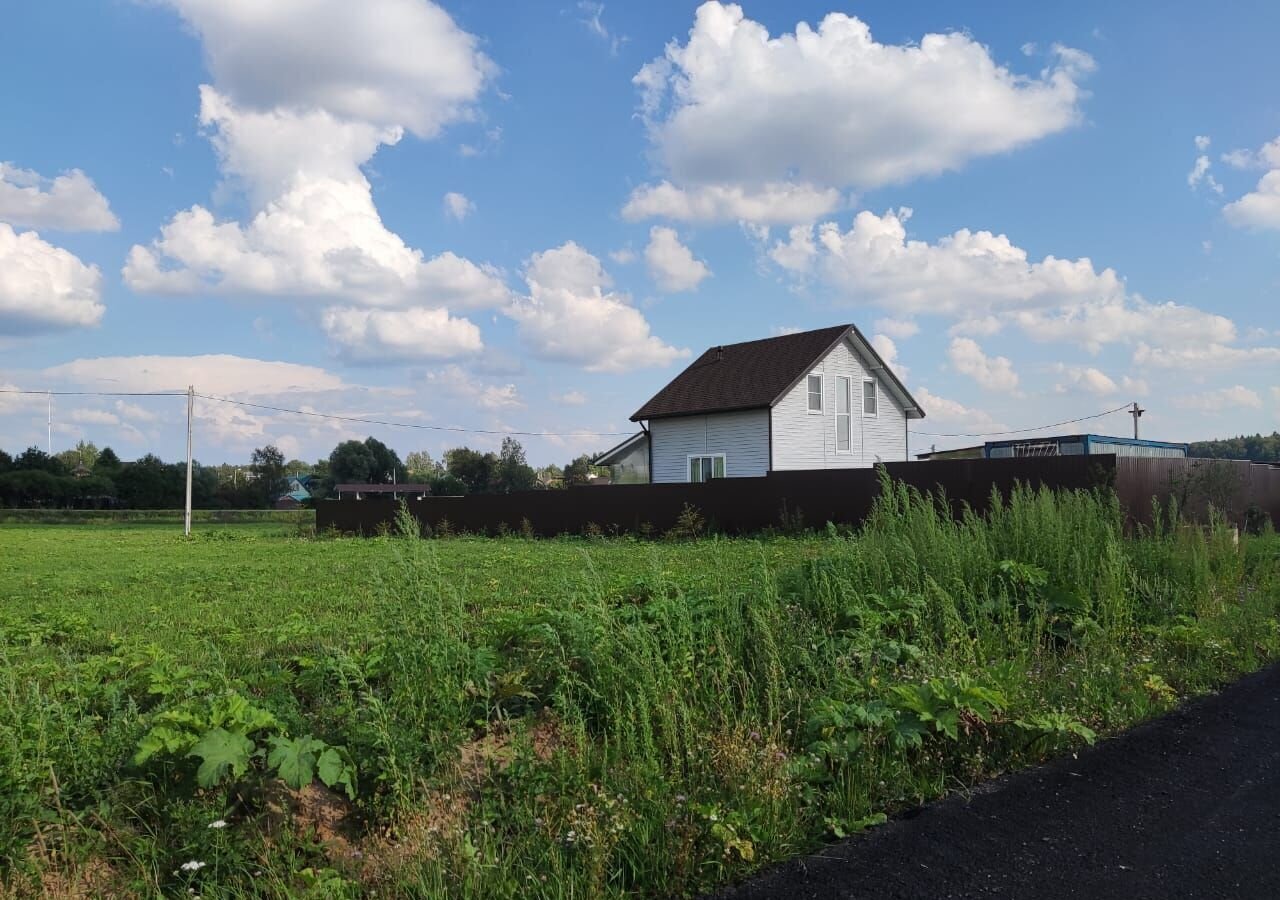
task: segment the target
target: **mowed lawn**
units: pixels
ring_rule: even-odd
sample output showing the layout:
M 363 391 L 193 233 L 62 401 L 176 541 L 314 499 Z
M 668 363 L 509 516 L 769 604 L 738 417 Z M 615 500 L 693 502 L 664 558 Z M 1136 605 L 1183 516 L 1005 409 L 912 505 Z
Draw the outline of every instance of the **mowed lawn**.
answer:
M 190 651 L 232 639 L 236 645 L 292 621 L 302 630 L 331 642 L 361 642 L 395 627 L 399 605 L 386 603 L 385 578 L 403 562 L 402 543 L 392 540 L 301 540 L 279 523 L 195 526 L 191 540 L 183 537 L 180 525 L 94 525 L 0 526 L 0 612 L 20 617 L 33 612 L 82 616 L 102 632 Z M 657 577 L 678 585 L 684 591 L 717 595 L 754 580 L 762 570 L 790 566 L 816 554 L 822 542 L 816 538 L 672 543 L 594 540 L 529 541 L 517 539 L 457 538 L 423 543 L 426 571 L 451 593 L 465 597 L 478 622 L 496 610 L 570 604 L 576 596 L 624 595 L 640 579 Z

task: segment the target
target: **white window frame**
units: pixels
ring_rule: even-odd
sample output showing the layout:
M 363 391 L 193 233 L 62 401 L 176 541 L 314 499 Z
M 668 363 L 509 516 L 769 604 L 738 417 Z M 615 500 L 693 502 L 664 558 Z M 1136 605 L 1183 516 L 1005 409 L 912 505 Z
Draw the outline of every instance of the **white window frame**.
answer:
M 862 405 L 863 418 L 878 418 L 879 401 L 877 380 L 873 378 L 863 378 Z M 866 404 L 867 399 L 866 392 L 866 385 L 872 385 L 872 399 L 874 406 L 874 411 L 867 413 Z
M 721 478 L 727 477 L 727 455 L 724 453 L 696 453 L 687 455 L 685 470 L 686 478 L 688 483 L 704 483 L 709 480 L 715 480 L 716 476 L 714 474 L 716 458 L 721 460 L 723 474 Z M 702 479 L 696 482 L 692 477 L 692 461 L 695 459 L 711 459 L 712 475 L 710 479 Z
M 836 388 L 836 400 L 833 411 L 835 427 L 834 436 L 835 452 L 841 454 L 852 454 L 852 387 L 853 379 L 848 376 L 836 376 L 835 380 Z M 839 446 L 839 425 L 842 417 L 847 420 L 848 434 L 848 446 L 842 450 Z M 846 402 L 846 409 L 845 413 L 840 413 L 840 398 L 842 385 L 843 386 Z
M 823 373 L 811 373 L 806 376 L 806 404 L 807 412 L 812 415 L 822 415 L 825 407 L 825 381 Z M 816 409 L 812 406 L 812 400 L 814 393 L 810 385 L 810 379 L 818 379 L 819 387 L 817 393 L 819 405 Z

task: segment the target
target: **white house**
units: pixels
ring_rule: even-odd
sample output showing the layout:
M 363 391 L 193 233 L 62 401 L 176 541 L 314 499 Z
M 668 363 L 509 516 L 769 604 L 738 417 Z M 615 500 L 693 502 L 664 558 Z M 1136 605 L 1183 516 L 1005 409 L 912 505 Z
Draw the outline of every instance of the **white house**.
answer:
M 871 467 L 877 462 L 908 460 L 908 420 L 924 418 L 923 410 L 854 325 L 841 326 L 710 348 L 635 413 L 630 420 L 641 423 L 642 432 L 597 458 L 596 464 L 637 466 L 640 456 L 647 457 L 648 480 L 654 483 L 702 481 L 712 478 L 762 476 L 773 470 Z

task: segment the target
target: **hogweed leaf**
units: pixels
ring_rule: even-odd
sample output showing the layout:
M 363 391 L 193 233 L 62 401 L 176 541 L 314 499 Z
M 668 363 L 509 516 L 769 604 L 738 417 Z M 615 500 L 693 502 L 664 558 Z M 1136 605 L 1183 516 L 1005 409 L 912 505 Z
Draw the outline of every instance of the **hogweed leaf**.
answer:
M 268 765 L 276 770 L 280 778 L 291 788 L 300 789 L 311 783 L 315 776 L 318 753 L 326 748 L 324 742 L 307 735 L 296 738 L 286 738 L 274 737 L 270 739 L 272 748 L 268 757 Z
M 242 734 L 231 732 L 219 726 L 207 731 L 192 748 L 188 755 L 202 760 L 197 772 L 197 783 L 202 787 L 212 787 L 224 778 L 228 771 L 237 778 L 244 774 L 255 748 L 253 742 Z

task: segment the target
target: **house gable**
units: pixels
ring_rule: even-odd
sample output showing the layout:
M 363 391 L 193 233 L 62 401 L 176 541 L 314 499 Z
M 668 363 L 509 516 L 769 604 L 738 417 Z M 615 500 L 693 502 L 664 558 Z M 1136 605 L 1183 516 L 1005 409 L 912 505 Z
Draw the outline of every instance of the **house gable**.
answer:
M 795 385 L 771 408 L 772 468 L 776 470 L 869 467 L 880 461 L 907 460 L 907 410 L 900 392 L 894 389 L 896 381 L 885 377 L 887 370 L 879 359 L 863 352 L 851 334 L 835 346 L 800 377 Z M 821 378 L 821 410 L 811 410 L 809 399 L 809 375 Z M 869 382 L 875 386 L 876 415 L 863 414 L 863 385 Z M 837 438 L 840 427 L 838 418 L 840 414 L 848 415 L 848 449 L 840 447 Z M 848 412 L 844 414 L 838 396 L 844 389 L 848 390 Z

